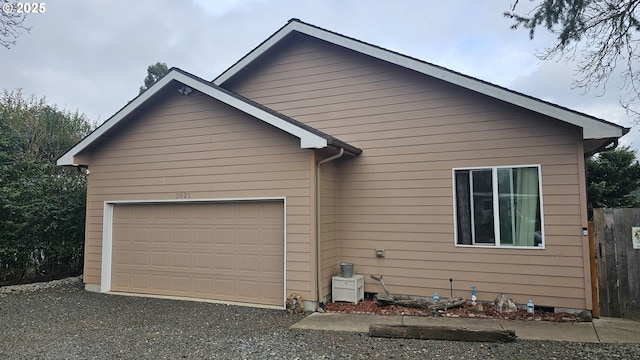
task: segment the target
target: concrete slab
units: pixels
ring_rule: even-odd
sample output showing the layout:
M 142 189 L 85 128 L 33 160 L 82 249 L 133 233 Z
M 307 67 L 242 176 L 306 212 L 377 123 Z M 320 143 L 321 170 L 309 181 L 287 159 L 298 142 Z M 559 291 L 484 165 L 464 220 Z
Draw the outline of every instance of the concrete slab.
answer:
M 601 318 L 597 319 L 593 319 L 593 325 L 598 336 L 601 342 L 606 343 L 640 343 L 640 322 L 631 320 L 612 318 Z
M 494 319 L 462 319 L 458 318 L 410 316 L 392 316 L 364 314 L 313 313 L 291 327 L 291 328 L 318 330 L 359 332 L 368 333 L 370 324 L 404 325 L 421 326 L 419 325 L 457 327 L 475 329 L 514 330 L 519 340 L 537 340 L 604 343 L 640 343 L 640 322 L 629 320 L 610 318 L 594 319 L 593 323 L 589 322 L 574 323 L 570 322 L 557 323 L 544 321 L 529 321 Z
M 497 321 L 505 330 L 514 330 L 519 339 L 534 340 L 564 341 L 575 342 L 591 342 L 598 343 L 599 340 L 592 323 L 586 322 L 573 323 L 567 322 L 557 323 L 553 322 L 541 321 L 498 320 Z
M 369 329 L 369 325 L 374 323 L 378 324 L 401 325 L 403 319 L 399 316 L 391 316 L 364 314 L 351 314 L 329 313 L 313 313 L 305 318 L 301 321 L 291 326 L 291 328 L 317 330 L 342 331 L 361 332 L 368 333 Z

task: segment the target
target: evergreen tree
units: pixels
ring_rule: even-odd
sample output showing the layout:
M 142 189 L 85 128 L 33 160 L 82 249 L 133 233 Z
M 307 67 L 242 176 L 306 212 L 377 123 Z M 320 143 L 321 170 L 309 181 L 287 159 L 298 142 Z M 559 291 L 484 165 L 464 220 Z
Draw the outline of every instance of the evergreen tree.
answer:
M 635 151 L 629 149 L 629 147 L 623 147 L 615 150 L 601 153 L 587 160 L 586 165 L 588 189 L 588 204 L 589 210 L 596 208 L 613 208 L 640 207 L 640 202 L 633 192 L 640 187 L 640 163 L 637 162 Z
M 574 80 L 574 86 L 588 91 L 593 88 L 604 90 L 608 79 L 616 70 L 621 71 L 625 79 L 623 91 L 626 91 L 626 96 L 621 96 L 620 103 L 626 109 L 628 114 L 635 117 L 636 121 L 640 122 L 640 54 L 638 50 L 640 39 L 640 0 L 530 0 L 537 3 L 530 15 L 521 15 L 514 12 L 519 4 L 516 0 L 512 10 L 503 14 L 515 20 L 511 28 L 523 27 L 529 30 L 530 38 L 533 38 L 537 29 L 542 27 L 557 36 L 557 41 L 540 54 L 541 59 L 563 58 L 569 61 L 577 60 L 577 76 Z
M 147 69 L 147 75 L 144 81 L 144 85 L 140 87 L 139 93 L 142 93 L 150 87 L 157 81 L 161 78 L 168 73 L 169 70 L 166 63 L 157 62 L 156 64 L 150 65 Z

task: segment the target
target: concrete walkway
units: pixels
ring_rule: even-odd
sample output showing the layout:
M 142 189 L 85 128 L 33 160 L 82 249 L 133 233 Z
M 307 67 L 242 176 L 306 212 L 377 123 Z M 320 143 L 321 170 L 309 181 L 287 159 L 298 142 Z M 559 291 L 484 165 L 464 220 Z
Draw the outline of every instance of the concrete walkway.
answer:
M 539 340 L 600 343 L 640 343 L 640 322 L 614 318 L 605 318 L 595 319 L 591 322 L 568 322 L 560 323 L 541 321 L 526 321 L 495 319 L 468 319 L 414 316 L 399 316 L 342 314 L 338 313 L 313 313 L 291 327 L 291 328 L 318 330 L 360 332 L 369 332 L 369 324 L 412 325 L 445 326 L 474 329 L 514 330 L 518 339 L 527 340 Z

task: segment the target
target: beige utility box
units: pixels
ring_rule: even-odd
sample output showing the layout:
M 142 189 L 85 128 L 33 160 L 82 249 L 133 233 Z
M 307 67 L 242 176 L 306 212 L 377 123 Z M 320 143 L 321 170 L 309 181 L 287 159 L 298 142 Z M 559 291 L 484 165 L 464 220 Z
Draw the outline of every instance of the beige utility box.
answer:
M 335 302 L 339 301 L 357 303 L 359 301 L 364 299 L 364 275 L 355 275 L 352 277 L 348 278 L 337 276 L 333 276 L 332 283 L 332 300 Z

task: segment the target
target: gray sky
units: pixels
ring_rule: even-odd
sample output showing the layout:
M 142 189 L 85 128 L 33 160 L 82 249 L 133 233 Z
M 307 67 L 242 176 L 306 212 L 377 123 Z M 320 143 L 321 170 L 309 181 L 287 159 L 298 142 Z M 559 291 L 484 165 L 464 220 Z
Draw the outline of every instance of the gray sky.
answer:
M 540 29 L 535 40 L 529 40 L 526 30 L 510 31 L 511 22 L 501 14 L 510 8 L 513 0 L 441 0 L 395 0 L 208 0 L 110 0 L 98 1 L 76 0 L 45 0 L 46 13 L 29 15 L 25 25 L 32 27 L 31 33 L 22 35 L 10 50 L 0 49 L 0 89 L 14 90 L 21 89 L 25 95 L 44 97 L 60 107 L 86 114 L 92 122 L 102 123 L 138 94 L 149 65 L 162 61 L 210 81 L 294 17 L 306 22 L 533 96 L 629 127 L 628 117 L 618 104 L 621 78 L 611 77 L 605 94 L 596 91 L 583 95 L 580 89 L 570 89 L 574 67 L 561 61 L 541 62 L 535 56 L 536 51 L 552 43 L 553 37 Z M 640 149 L 640 134 L 635 126 L 621 143 Z M 521 1 L 519 6 L 530 6 L 529 1 Z

